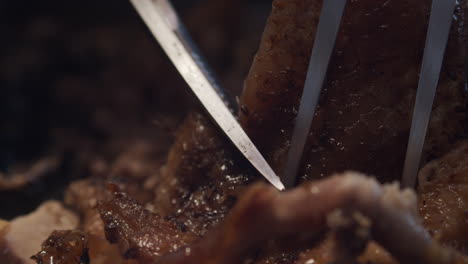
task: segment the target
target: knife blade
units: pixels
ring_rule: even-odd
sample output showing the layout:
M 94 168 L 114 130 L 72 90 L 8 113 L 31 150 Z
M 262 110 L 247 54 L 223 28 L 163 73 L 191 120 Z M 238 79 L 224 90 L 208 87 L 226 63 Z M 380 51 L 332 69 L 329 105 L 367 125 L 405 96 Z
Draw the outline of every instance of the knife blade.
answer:
M 436 90 L 438 83 L 443 60 L 452 21 L 452 17 L 457 0 L 433 0 L 432 3 L 428 31 L 424 51 L 423 59 L 417 91 L 416 99 L 410 133 L 405 160 L 402 181 L 403 186 L 408 187 L 414 187 L 415 185 L 426 134 Z
M 130 0 L 133 5 L 178 71 L 212 117 L 234 144 L 258 171 L 272 184 L 279 190 L 283 190 L 284 187 L 279 178 L 275 173 L 249 138 L 219 95 L 220 90 L 208 73 L 190 39 L 171 4 L 166 0 Z
M 304 88 L 300 103 L 299 111 L 296 120 L 292 136 L 291 143 L 284 172 L 283 181 L 286 187 L 293 187 L 295 183 L 297 173 L 301 158 L 318 101 L 325 76 L 326 76 L 328 66 L 344 10 L 347 0 L 328 0 L 323 2 L 317 30 L 308 69 Z

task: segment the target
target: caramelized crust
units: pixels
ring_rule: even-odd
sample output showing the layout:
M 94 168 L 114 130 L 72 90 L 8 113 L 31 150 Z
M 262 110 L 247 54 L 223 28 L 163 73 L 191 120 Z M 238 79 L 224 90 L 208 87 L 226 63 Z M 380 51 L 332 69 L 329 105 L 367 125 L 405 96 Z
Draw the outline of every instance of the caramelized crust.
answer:
M 31 258 L 39 264 L 89 264 L 88 245 L 87 235 L 79 231 L 54 231 L 49 238 L 42 243 L 42 250 Z
M 420 184 L 419 189 L 420 199 L 419 203 L 420 213 L 423 220 L 424 224 L 434 238 L 443 244 L 457 249 L 465 254 L 468 254 L 468 142 L 463 142 L 460 146 L 442 158 L 434 161 L 430 163 L 421 170 L 419 176 Z
M 98 206 L 99 211 L 104 222 L 107 239 L 112 243 L 118 243 L 122 255 L 126 258 L 136 259 L 143 263 L 150 263 L 161 256 L 174 251 L 194 240 L 197 237 L 179 227 L 173 222 L 164 219 L 158 215 L 152 213 L 142 207 L 134 200 L 121 193 L 115 193 L 113 199 L 101 202 Z
M 299 175 L 303 180 L 326 176 L 332 173 L 351 169 L 378 176 L 381 181 L 391 181 L 400 178 L 404 158 L 425 40 L 431 0 L 414 1 L 360 0 L 348 2 L 337 39 L 335 49 L 313 122 Z M 257 53 L 246 81 L 241 100 L 240 121 L 281 176 L 287 150 L 304 83 L 322 0 L 276 0 Z M 451 148 L 453 142 L 463 134 L 464 122 L 464 93 L 464 60 L 467 46 L 463 30 L 465 17 L 466 1 L 460 1 L 451 33 L 425 148 L 424 160 L 440 156 Z
M 198 242 L 175 253 L 164 256 L 159 263 L 169 264 L 190 263 L 220 264 L 241 263 L 250 252 L 270 240 L 277 241 L 294 238 L 294 245 L 306 244 L 329 228 L 339 231 L 339 227 L 348 222 L 348 216 L 362 225 L 365 229 L 356 229 L 355 238 L 360 237 L 364 242 L 371 237 L 388 251 L 402 264 L 426 263 L 443 264 L 468 263 L 467 259 L 452 250 L 443 248 L 436 242 L 432 241 L 419 222 L 416 210 L 416 198 L 414 193 L 408 190 L 400 191 L 397 185 L 381 186 L 376 181 L 358 174 L 348 173 L 343 175 L 339 175 L 314 183 L 306 185 L 286 193 L 279 193 L 273 187 L 261 184 L 252 186 L 221 225 Z M 342 260 L 339 255 L 347 252 L 342 251 L 332 254 L 332 260 Z M 350 249 L 353 239 L 346 244 L 346 251 Z M 343 212 L 343 217 L 336 217 L 337 212 Z M 347 241 L 339 239 L 337 243 Z M 353 258 L 347 258 L 348 264 Z
M 173 217 L 185 225 L 189 230 L 201 236 L 220 221 L 235 202 L 237 197 L 248 183 L 252 182 L 252 177 L 255 173 L 247 162 L 219 131 L 207 117 L 199 113 L 194 112 L 189 114 L 179 129 L 175 142 L 168 155 L 167 165 L 162 170 L 161 176 L 155 183 L 155 193 L 154 210 L 163 216 Z
M 107 200 L 101 185 L 86 181 L 74 184 L 68 192 L 67 202 L 82 213 L 84 233 L 73 231 L 54 232 L 34 259 L 41 264 L 86 264 L 89 258 L 93 264 L 127 263 L 196 264 L 272 263 L 293 264 L 357 263 L 400 264 L 455 264 L 468 263 L 466 257 L 440 245 L 448 245 L 467 253 L 466 186 L 464 165 L 456 164 L 458 155 L 466 155 L 468 151 L 461 150 L 427 167 L 421 172 L 420 211 L 435 241 L 431 240 L 416 214 L 416 201 L 414 193 L 400 190 L 396 185 L 384 186 L 369 178 L 352 173 L 306 184 L 289 192 L 279 193 L 270 186 L 258 184 L 248 187 L 256 174 L 213 124 L 202 114 L 192 113 L 186 119 L 169 154 L 167 163 L 159 175 L 159 164 L 151 166 L 151 146 L 136 147 L 116 160 L 114 166 L 103 171 L 118 179 L 133 174 L 136 185 L 130 179 L 122 186 L 130 190 L 131 196 L 118 192 Z M 430 1 L 357 0 L 349 1 L 305 152 L 300 175 L 303 181 L 323 177 L 337 171 L 352 169 L 377 175 L 382 182 L 397 179 L 401 171 L 426 31 Z M 241 99 L 240 121 L 280 175 L 304 82 L 322 0 L 275 0 L 260 48 L 245 84 Z M 425 149 L 425 162 L 448 150 L 463 131 L 463 69 L 466 47 L 464 20 L 465 1 L 460 1 L 450 39 Z M 103 241 L 103 230 L 109 241 L 118 245 L 119 257 L 116 248 Z M 133 200 L 130 196 L 150 207 L 155 214 Z M 154 197 L 146 192 L 138 192 L 154 188 Z

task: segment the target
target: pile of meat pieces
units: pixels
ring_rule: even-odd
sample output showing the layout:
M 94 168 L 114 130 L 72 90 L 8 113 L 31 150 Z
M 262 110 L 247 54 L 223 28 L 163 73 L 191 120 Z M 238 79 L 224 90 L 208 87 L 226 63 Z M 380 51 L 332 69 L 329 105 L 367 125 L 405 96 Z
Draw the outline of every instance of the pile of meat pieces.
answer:
M 37 263 L 259 263 L 303 264 L 320 263 L 435 263 L 468 263 L 468 166 L 468 142 L 461 141 L 465 129 L 464 64 L 467 46 L 464 19 L 468 6 L 466 1 L 459 1 L 445 59 L 422 162 L 428 164 L 420 171 L 418 193 L 408 190 L 401 190 L 397 184 L 379 184 L 399 180 L 405 151 L 431 1 L 358 0 L 348 3 L 325 85 L 306 148 L 299 177 L 301 185 L 295 189 L 281 193 L 262 182 L 261 178 L 247 163 L 204 114 L 190 113 L 179 130 L 177 138 L 168 155 L 167 162 L 155 175 L 130 182 L 108 184 L 102 180 L 91 179 L 73 183 L 67 192 L 65 203 L 80 214 L 79 231 L 57 231 L 45 240 L 39 253 L 24 249 L 13 240 L 15 225 L 22 227 L 20 218 L 0 226 L 1 246 L 19 263 L 27 263 L 26 259 L 33 254 Z M 278 173 L 282 170 L 303 85 L 321 4 L 319 0 L 275 0 L 263 37 L 240 99 L 240 122 Z M 56 230 L 77 228 L 76 224 L 54 226 Z M 360 171 L 373 177 L 345 170 Z

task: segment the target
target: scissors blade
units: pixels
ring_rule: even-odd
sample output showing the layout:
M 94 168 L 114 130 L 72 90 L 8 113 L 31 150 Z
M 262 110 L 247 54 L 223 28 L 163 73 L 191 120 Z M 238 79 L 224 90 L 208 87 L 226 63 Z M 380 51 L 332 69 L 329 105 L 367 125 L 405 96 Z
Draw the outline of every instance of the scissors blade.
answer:
M 315 38 L 305 83 L 298 114 L 292 136 L 291 143 L 285 168 L 283 181 L 287 187 L 292 187 L 295 183 L 297 173 L 301 158 L 318 101 L 325 76 L 340 24 L 344 9 L 346 5 L 347 0 L 328 0 L 323 2 L 318 27 Z
M 454 10 L 456 4 L 456 0 L 432 0 L 431 12 L 422 65 L 417 91 L 416 100 L 408 143 L 402 181 L 404 187 L 414 187 L 419 166 L 424 143 L 433 103 L 435 95 L 448 38 Z
M 280 180 L 244 131 L 219 95 L 219 90 L 211 78 L 202 64 L 199 56 L 191 44 L 175 11 L 167 0 L 130 0 L 148 27 L 176 68 L 201 102 L 213 118 L 234 144 L 242 153 L 263 176 L 279 190 L 285 189 Z

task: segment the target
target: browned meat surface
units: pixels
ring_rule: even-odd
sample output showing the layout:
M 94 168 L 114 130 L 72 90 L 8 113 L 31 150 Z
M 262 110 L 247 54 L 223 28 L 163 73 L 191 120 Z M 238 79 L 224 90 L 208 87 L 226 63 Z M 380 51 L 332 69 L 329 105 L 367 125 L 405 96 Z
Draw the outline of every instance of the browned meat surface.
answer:
M 88 243 L 90 264 L 136 264 L 136 262 L 132 260 L 128 260 L 121 256 L 117 245 L 113 245 L 108 241 L 106 239 L 99 236 L 92 235 L 88 235 Z
M 348 2 L 329 69 L 328 76 L 323 88 L 309 138 L 299 176 L 302 180 L 326 176 L 334 172 L 350 169 L 365 172 L 385 180 L 397 179 L 401 174 L 423 50 L 431 1 L 427 0 L 419 1 L 360 0 Z M 243 125 L 281 175 L 282 169 L 305 77 L 321 5 L 321 0 L 275 0 L 259 49 L 247 78 L 241 100 L 240 118 Z M 466 1 L 460 1 L 451 33 L 425 148 L 425 160 L 440 156 L 451 148 L 453 142 L 463 134 L 464 120 L 464 97 L 464 61 L 467 47 L 464 28 Z
M 252 184 L 261 178 L 204 114 L 191 112 L 180 127 L 163 167 L 178 117 L 186 112 L 181 80 L 159 51 L 144 52 L 155 43 L 149 42 L 142 30 L 136 30 L 120 45 L 119 29 L 106 25 L 114 30 L 103 36 L 99 29 L 76 34 L 66 44 L 81 57 L 88 52 L 88 44 L 74 46 L 77 39 L 99 39 L 99 50 L 108 55 L 124 51 L 125 56 L 116 56 L 124 63 L 103 69 L 95 81 L 66 74 L 53 82 L 54 100 L 68 107 L 63 113 L 67 120 L 77 120 L 72 127 L 57 125 L 48 128 L 55 137 L 53 152 L 75 151 L 69 170 L 90 178 L 72 183 L 65 194 L 65 203 L 81 215 L 81 222 L 69 227 L 48 223 L 49 233 L 42 236 L 42 240 L 54 230 L 78 228 L 84 232 L 62 231 L 53 233 L 43 244 L 43 250 L 35 257 L 38 263 L 47 263 L 52 255 L 55 264 L 83 263 L 89 259 L 91 264 L 182 263 L 305 264 L 348 263 L 355 262 L 361 264 L 468 263 L 465 257 L 438 244 L 448 245 L 466 254 L 466 211 L 462 165 L 452 166 L 455 176 L 447 176 L 441 170 L 434 181 L 422 180 L 420 209 L 433 240 L 423 228 L 418 217 L 414 193 L 378 184 L 376 180 L 353 174 L 335 176 L 281 193 L 262 183 Z M 382 181 L 396 179 L 400 175 L 424 41 L 430 1 L 357 0 L 349 1 L 328 76 L 306 150 L 301 173 L 302 180 L 309 180 L 347 169 L 359 170 L 375 175 Z M 240 118 L 242 124 L 280 174 L 300 96 L 322 0 L 275 0 L 262 41 L 241 97 Z M 207 0 L 187 21 L 210 58 L 229 87 L 236 91 L 242 78 L 242 67 L 248 60 L 249 47 L 234 47 L 234 42 L 246 43 L 238 29 L 252 30 L 241 10 L 247 1 L 231 1 Z M 463 69 L 466 45 L 464 21 L 466 0 L 461 0 L 458 8 L 427 140 L 424 162 L 440 156 L 462 135 L 464 126 Z M 34 253 L 7 251 L 18 258 L 31 255 L 39 250 L 40 241 L 35 241 Z M 8 237 L 12 224 L 0 223 L 0 238 Z M 107 181 L 114 182 L 120 191 L 109 195 L 106 191 Z M 158 69 L 159 88 L 154 90 L 154 71 Z M 14 248 L 0 242 L 0 250 Z M 443 168 L 448 160 L 434 161 Z M 170 114 L 158 112 L 167 107 Z M 70 108 L 86 112 L 80 115 Z M 442 187 L 449 184 L 449 192 Z
M 169 219 L 164 219 L 160 216 L 152 213 L 141 206 L 134 200 L 122 193 L 115 193 L 114 198 L 108 201 L 104 201 L 99 204 L 99 211 L 104 222 L 105 226 L 106 236 L 111 243 L 118 243 L 120 250 L 125 258 L 137 259 L 142 263 L 147 263 L 165 254 L 172 252 L 193 241 L 196 237 L 185 229 L 183 226 L 179 226 L 174 222 Z
M 198 113 L 190 113 L 179 129 L 176 140 L 168 155 L 168 161 L 164 168 L 161 176 L 155 184 L 155 193 L 154 210 L 164 216 L 174 217 L 194 233 L 203 234 L 222 219 L 233 204 L 245 185 L 251 181 L 250 175 L 255 174 L 249 168 L 246 162 L 226 140 L 212 122 L 203 115 Z
M 93 182 L 89 180 L 73 182 L 69 187 L 65 195 L 65 203 L 76 211 L 80 213 L 81 218 L 80 225 L 80 229 L 90 234 L 96 235 L 104 238 L 104 232 L 103 223 L 97 210 L 96 207 L 99 200 L 106 198 L 106 193 L 102 182 Z
M 31 258 L 41 264 L 52 264 L 56 263 L 67 264 L 89 264 L 88 243 L 87 235 L 79 231 L 54 231 L 42 244 L 42 250 Z
M 81 231 L 73 230 L 68 231 L 54 231 L 42 244 L 42 250 L 31 258 L 39 264 L 136 264 L 131 260 L 124 260 L 120 255 L 116 246 L 112 246 L 106 241 L 104 241 L 94 235 L 90 235 Z
M 32 183 L 39 181 L 40 179 L 57 170 L 59 165 L 59 160 L 55 157 L 48 157 L 40 160 L 31 165 L 20 168 L 15 168 L 14 172 L 8 174 L 4 174 L 0 172 L 0 191 L 20 189 L 26 185 Z
M 154 147 L 149 142 L 135 142 L 113 160 L 109 161 L 97 158 L 91 163 L 91 176 L 89 179 L 72 182 L 65 193 L 65 203 L 80 213 L 82 217 L 81 227 L 85 231 L 95 235 L 104 236 L 103 229 L 103 225 L 96 207 L 98 201 L 106 198 L 107 196 L 105 185 L 109 181 L 118 183 L 123 190 L 141 203 L 146 204 L 153 199 L 153 194 L 154 178 L 159 176 L 161 164 L 161 151 L 158 146 Z
M 101 200 L 111 198 L 105 189 L 104 182 L 100 180 L 93 181 L 91 180 L 84 180 L 72 183 L 67 191 L 65 198 L 65 202 L 76 210 L 81 214 L 81 218 L 80 229 L 84 231 L 88 238 L 89 258 L 92 264 L 129 264 L 134 263 L 130 260 L 127 260 L 121 256 L 117 245 L 113 245 L 106 239 L 104 228 L 104 224 L 97 208 L 98 201 Z M 141 197 L 141 195 L 136 195 L 137 197 Z M 136 194 L 135 192 L 131 192 L 132 194 Z
M 467 259 L 450 249 L 443 248 L 436 242 L 431 240 L 428 234 L 421 225 L 417 214 L 415 193 L 408 190 L 401 191 L 397 185 L 381 186 L 374 180 L 355 173 L 348 173 L 317 182 L 307 184 L 289 192 L 280 193 L 270 186 L 263 184 L 256 184 L 249 188 L 223 222 L 199 241 L 187 246 L 194 241 L 194 237 L 188 233 L 183 233 L 159 217 L 144 210 L 123 194 L 117 194 L 114 199 L 101 205 L 100 210 L 107 227 L 107 234 L 111 241 L 118 242 L 126 256 L 139 259 L 141 263 L 225 263 L 250 263 L 256 259 L 250 254 L 263 247 L 267 241 L 276 245 L 277 249 L 300 248 L 309 246 L 325 232 L 329 230 L 334 231 L 334 237 L 322 246 L 326 250 L 332 248 L 331 254 L 324 260 L 348 261 L 364 253 L 365 246 L 371 238 L 391 253 L 401 264 L 426 263 L 468 263 Z M 311 263 L 320 263 L 320 256 L 315 260 L 317 250 L 310 250 L 298 255 L 302 259 L 306 259 Z M 377 251 L 374 244 L 366 253 L 367 259 L 378 256 L 371 251 Z M 291 258 L 276 263 L 301 263 L 294 262 L 297 257 L 291 254 Z M 380 253 L 380 259 L 391 261 L 388 256 Z M 167 254 L 177 249 L 181 249 L 171 254 Z M 392 262 L 375 262 L 380 264 Z
M 56 201 L 48 201 L 43 204 L 35 211 L 28 215 L 15 218 L 9 224 L 3 231 L 0 231 L 0 263 L 17 264 L 29 264 L 36 263 L 29 258 L 38 251 L 42 242 L 55 230 L 59 229 L 74 229 L 78 227 L 79 220 L 76 215 L 62 206 L 62 204 Z
M 118 182 L 120 187 L 127 193 L 140 202 L 149 206 L 148 202 L 152 199 L 153 189 L 152 179 L 159 176 L 159 171 L 161 164 L 161 150 L 158 146 L 153 147 L 151 143 L 139 140 L 130 146 L 113 160 L 109 161 L 97 158 L 92 162 L 90 171 L 92 175 L 89 179 L 73 182 L 68 188 L 65 194 L 65 203 L 79 213 L 81 217 L 80 227 L 89 237 L 90 245 L 90 258 L 93 263 L 124 263 L 115 245 L 111 245 L 106 239 L 104 231 L 104 224 L 96 207 L 99 200 L 110 198 L 105 187 L 107 179 Z
M 419 189 L 420 199 L 420 213 L 424 224 L 433 237 L 443 244 L 457 249 L 461 252 L 468 254 L 468 142 L 463 142 L 462 144 L 439 160 L 436 160 L 430 163 L 421 170 L 419 175 L 420 185 Z
M 429 2 L 412 2 L 356 1 L 350 3 L 347 9 L 327 83 L 324 90 L 305 157 L 304 163 L 317 165 L 305 166 L 302 174 L 309 178 L 325 176 L 333 172 L 351 168 L 375 174 L 382 180 L 396 179 L 400 174 L 407 136 L 427 24 Z M 294 116 L 304 79 L 320 2 L 311 0 L 283 1 L 274 1 L 273 9 L 259 50 L 241 98 L 241 121 L 278 170 L 281 168 Z M 200 114 L 190 114 L 181 127 L 160 179 L 155 180 L 155 195 L 154 210 L 164 216 L 174 218 L 198 235 L 202 235 L 221 220 L 235 201 L 244 191 L 243 186 L 251 182 L 253 173 L 245 170 L 248 166 L 236 157 L 236 153 L 208 120 Z M 465 51 L 461 32 L 453 30 L 432 120 L 430 134 L 426 146 L 426 158 L 431 159 L 448 150 L 452 144 L 463 132 L 464 113 L 458 111 L 463 104 L 462 81 L 462 60 Z M 311 255 L 279 249 L 274 247 L 263 248 L 257 260 L 275 263 L 292 263 Z M 370 246 L 361 261 L 391 262 L 391 258 L 376 246 Z M 463 20 L 463 8 L 458 8 L 459 22 Z M 454 28 L 461 26 L 455 22 Z M 331 252 L 325 247 L 323 252 Z

